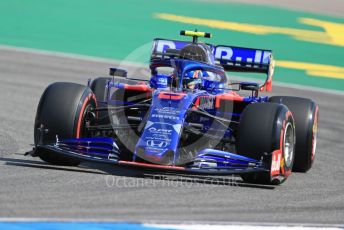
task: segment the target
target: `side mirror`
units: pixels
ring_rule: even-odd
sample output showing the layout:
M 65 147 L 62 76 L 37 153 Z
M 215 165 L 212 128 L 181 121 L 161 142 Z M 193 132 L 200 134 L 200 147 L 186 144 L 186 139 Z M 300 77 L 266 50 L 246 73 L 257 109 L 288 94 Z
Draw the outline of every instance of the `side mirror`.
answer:
M 109 75 L 112 76 L 124 77 L 125 79 L 127 76 L 127 71 L 122 69 L 114 68 L 110 68 Z
M 259 90 L 259 85 L 257 83 L 251 82 L 241 82 L 240 85 L 240 90 L 244 90 L 257 91 Z

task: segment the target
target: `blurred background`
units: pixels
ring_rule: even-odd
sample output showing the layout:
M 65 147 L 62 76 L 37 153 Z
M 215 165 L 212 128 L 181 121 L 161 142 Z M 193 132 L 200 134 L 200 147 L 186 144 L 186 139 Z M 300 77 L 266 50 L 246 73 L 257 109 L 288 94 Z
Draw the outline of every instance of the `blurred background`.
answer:
M 343 14 L 344 4 L 342 0 L 319 1 L 304 0 L 300 1 L 246 0 L 242 1 L 220 0 L 212 1 L 202 0 L 196 1 L 172 0 L 168 1 L 158 0 L 151 0 L 143 2 L 139 0 L 116 1 L 112 0 L 53 0 L 49 1 L 37 0 L 26 1 L 22 0 L 2 0 L 0 4 L 0 44 L 10 46 L 31 48 L 119 60 L 125 60 L 143 63 L 148 61 L 150 49 L 150 42 L 156 37 L 175 39 L 186 39 L 179 36 L 179 30 L 184 29 L 204 31 L 213 33 L 213 38 L 203 41 L 210 43 L 268 49 L 272 49 L 277 63 L 275 82 L 281 82 L 329 89 L 344 90 L 344 21 Z M 128 56 L 132 51 L 145 45 L 144 53 L 139 57 L 134 55 Z

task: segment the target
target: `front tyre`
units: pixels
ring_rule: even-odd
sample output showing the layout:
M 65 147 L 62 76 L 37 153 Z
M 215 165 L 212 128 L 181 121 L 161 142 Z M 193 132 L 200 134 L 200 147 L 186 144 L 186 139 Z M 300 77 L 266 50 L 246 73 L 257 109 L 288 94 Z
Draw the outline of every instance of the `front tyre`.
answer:
M 307 172 L 311 168 L 314 161 L 316 149 L 317 136 L 318 116 L 319 112 L 318 105 L 313 101 L 309 99 L 296 97 L 284 96 L 276 96 L 269 99 L 270 102 L 278 103 L 287 106 L 292 113 L 295 120 L 296 132 L 295 160 L 294 162 L 293 171 L 302 172 Z
M 244 110 L 241 116 L 239 125 L 237 138 L 238 142 L 237 149 L 239 154 L 255 159 L 259 160 L 263 159 L 263 162 L 269 170 L 269 172 L 254 173 L 242 175 L 242 179 L 246 182 L 264 184 L 279 184 L 285 181 L 290 174 L 293 166 L 294 159 L 295 137 L 295 127 L 293 117 L 291 113 L 286 106 L 273 103 L 255 103 L 247 106 Z
M 92 111 L 96 106 L 96 98 L 92 91 L 87 87 L 79 84 L 59 82 L 48 86 L 41 97 L 37 110 L 34 128 L 34 138 L 35 146 L 54 143 L 57 136 L 59 139 L 76 138 L 85 137 L 88 135 L 85 126 L 86 122 L 93 119 L 95 115 Z M 42 160 L 55 165 L 62 165 L 75 166 L 80 164 L 80 161 L 55 154 L 54 152 L 42 151 L 38 151 L 37 154 Z M 42 133 L 42 128 L 46 131 L 43 135 Z

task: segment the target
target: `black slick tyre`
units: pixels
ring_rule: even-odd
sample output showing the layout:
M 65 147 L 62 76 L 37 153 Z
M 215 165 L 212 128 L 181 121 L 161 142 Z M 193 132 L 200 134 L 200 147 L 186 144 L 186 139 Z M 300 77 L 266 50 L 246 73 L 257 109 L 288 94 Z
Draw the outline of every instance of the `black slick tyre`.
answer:
M 37 110 L 34 128 L 34 138 L 35 146 L 54 143 L 57 136 L 59 139 L 78 138 L 87 136 L 85 128 L 85 121 L 91 109 L 96 107 L 96 99 L 90 88 L 79 84 L 59 82 L 48 86 L 41 97 Z M 42 151 L 38 151 L 37 154 L 42 160 L 52 164 L 74 166 L 80 164 L 80 161 L 68 158 L 58 155 L 53 152 Z
M 269 98 L 270 102 L 278 103 L 287 106 L 292 113 L 295 120 L 296 132 L 295 160 L 294 162 L 293 171 L 300 172 L 307 172 L 311 168 L 314 161 L 316 149 L 317 135 L 318 118 L 319 112 L 318 105 L 313 101 L 309 99 L 297 97 L 283 96 L 276 96 Z
M 241 116 L 238 128 L 237 141 L 237 150 L 239 154 L 258 160 L 263 160 L 264 163 L 269 171 L 242 175 L 242 179 L 246 182 L 264 184 L 279 184 L 285 181 L 290 174 L 293 165 L 294 157 L 295 133 L 293 116 L 286 106 L 273 103 L 255 103 L 247 106 L 244 110 Z
M 109 114 L 108 110 L 104 108 L 107 108 L 107 94 L 108 90 L 107 85 L 112 79 L 113 78 L 105 77 L 98 77 L 92 81 L 90 87 L 94 94 L 95 94 L 97 101 L 99 107 L 103 108 L 102 110 L 98 112 L 98 119 L 99 117 L 98 124 L 101 125 L 110 125 L 110 121 Z

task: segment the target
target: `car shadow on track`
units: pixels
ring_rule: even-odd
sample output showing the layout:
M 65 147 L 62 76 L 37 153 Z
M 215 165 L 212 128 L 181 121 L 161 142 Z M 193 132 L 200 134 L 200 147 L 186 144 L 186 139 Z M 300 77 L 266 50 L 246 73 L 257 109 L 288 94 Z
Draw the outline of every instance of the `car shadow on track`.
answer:
M 163 172 L 154 170 L 138 168 L 127 166 L 116 166 L 90 162 L 83 163 L 77 167 L 63 166 L 52 165 L 42 161 L 38 160 L 21 159 L 6 157 L 0 157 L 0 161 L 5 162 L 5 164 L 10 166 L 34 168 L 40 169 L 53 170 L 66 171 L 78 173 L 85 173 L 116 176 L 119 177 L 137 178 L 148 179 L 158 181 L 167 181 L 173 183 L 190 185 L 194 184 L 198 185 L 219 186 L 239 187 L 274 190 L 277 186 L 254 184 L 246 183 L 241 180 L 240 177 L 232 176 L 218 176 L 194 175 L 171 172 Z M 17 153 L 17 155 L 23 156 L 23 154 Z

